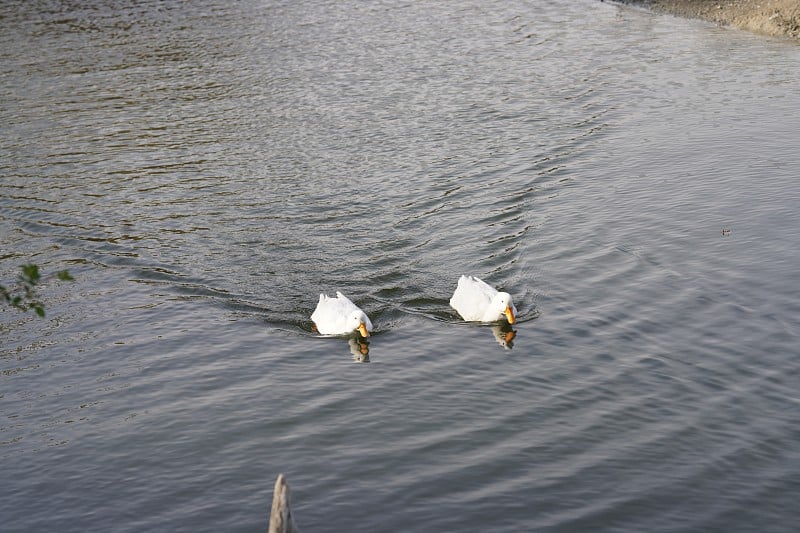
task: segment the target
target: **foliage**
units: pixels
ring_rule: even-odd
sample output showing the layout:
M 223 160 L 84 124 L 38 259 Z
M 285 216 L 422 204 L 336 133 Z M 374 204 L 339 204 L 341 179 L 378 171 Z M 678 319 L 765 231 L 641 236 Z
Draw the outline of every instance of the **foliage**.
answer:
M 40 318 L 45 316 L 44 304 L 39 300 L 35 290 L 36 286 L 42 281 L 42 276 L 37 265 L 33 264 L 27 264 L 20 267 L 22 272 L 18 276 L 16 283 L 13 287 L 7 287 L 0 284 L 0 296 L 5 303 L 11 307 L 26 312 L 32 309 Z M 54 275 L 61 281 L 73 281 L 74 279 L 67 270 L 61 270 Z

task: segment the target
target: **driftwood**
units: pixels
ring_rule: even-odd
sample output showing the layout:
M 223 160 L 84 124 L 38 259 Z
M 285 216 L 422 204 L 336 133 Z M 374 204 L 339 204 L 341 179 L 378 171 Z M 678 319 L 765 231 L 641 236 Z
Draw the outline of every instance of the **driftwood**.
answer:
M 268 533 L 299 533 L 297 528 L 294 523 L 290 507 L 290 491 L 289 486 L 283 474 L 279 474 L 275 483 Z

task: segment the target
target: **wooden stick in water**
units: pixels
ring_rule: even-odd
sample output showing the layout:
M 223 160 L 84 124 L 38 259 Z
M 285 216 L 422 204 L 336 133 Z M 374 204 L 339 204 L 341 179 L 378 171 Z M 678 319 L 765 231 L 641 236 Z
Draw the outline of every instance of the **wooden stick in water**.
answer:
M 268 533 L 299 533 L 297 528 L 294 523 L 290 507 L 290 491 L 289 486 L 283 474 L 279 474 L 275 483 Z

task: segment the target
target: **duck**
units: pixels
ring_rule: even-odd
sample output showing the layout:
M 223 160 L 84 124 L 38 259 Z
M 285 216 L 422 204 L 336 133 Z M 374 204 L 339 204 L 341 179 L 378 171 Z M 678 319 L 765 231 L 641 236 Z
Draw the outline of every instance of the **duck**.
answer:
M 319 333 L 325 335 L 349 335 L 358 331 L 362 337 L 368 337 L 373 328 L 371 321 L 365 313 L 341 292 L 337 291 L 335 299 L 322 293 L 316 308 L 311 317 Z
M 450 305 L 465 321 L 490 322 L 495 322 L 505 319 L 510 324 L 515 324 L 517 312 L 510 294 L 506 292 L 500 292 L 482 280 L 474 276 L 462 275 L 458 281 L 457 287 L 450 301 Z

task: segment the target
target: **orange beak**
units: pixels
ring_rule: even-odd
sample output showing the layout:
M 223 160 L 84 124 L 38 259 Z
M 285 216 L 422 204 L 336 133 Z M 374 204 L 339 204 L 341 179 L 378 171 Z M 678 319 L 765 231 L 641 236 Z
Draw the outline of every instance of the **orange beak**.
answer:
M 365 337 L 369 337 L 369 333 L 364 322 L 361 322 L 358 328 L 359 331 L 362 337 L 367 338 Z
M 516 320 L 516 319 L 510 306 L 509 306 L 505 309 L 504 313 L 506 317 L 509 324 L 514 324 Z

